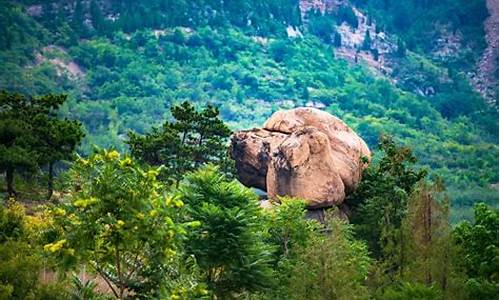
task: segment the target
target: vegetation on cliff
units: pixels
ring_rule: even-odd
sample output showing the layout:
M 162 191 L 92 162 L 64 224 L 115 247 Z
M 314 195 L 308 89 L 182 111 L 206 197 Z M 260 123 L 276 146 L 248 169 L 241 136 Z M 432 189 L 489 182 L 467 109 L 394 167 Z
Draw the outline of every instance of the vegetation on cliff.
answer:
M 470 86 L 467 75 L 485 47 L 481 22 L 487 17 L 484 1 L 351 1 L 329 10 L 303 10 L 307 1 L 194 0 L 188 1 L 76 1 L 0 0 L 0 91 L 0 138 L 0 172 L 5 173 L 0 191 L 0 299 L 426 299 L 498 299 L 498 161 L 498 103 L 490 105 Z M 347 223 L 333 206 L 323 223 L 307 219 L 304 200 L 279 198 L 280 205 L 262 211 L 257 194 L 236 181 L 226 148 L 231 130 L 260 126 L 273 111 L 299 106 L 319 107 L 347 122 L 368 144 L 375 154 L 356 191 L 346 201 L 350 209 Z M 341 58 L 345 28 L 355 30 L 375 21 L 377 34 L 367 30 L 353 50 L 353 62 Z M 390 60 L 390 73 L 375 70 L 359 58 L 362 54 Z M 381 54 L 375 46 L 381 33 L 394 43 L 389 53 Z M 455 56 L 450 49 L 458 35 L 462 39 Z
M 7 34 L 2 36 L 0 88 L 32 95 L 56 92 L 68 94 L 68 100 L 61 110 L 62 115 L 79 121 L 84 125 L 86 136 L 78 152 L 90 154 L 93 144 L 125 150 L 128 131 L 144 134 L 168 120 L 171 115 L 169 109 L 172 104 L 187 101 L 198 107 L 206 103 L 216 105 L 230 128 L 237 129 L 260 125 L 273 111 L 306 104 L 324 106 L 326 110 L 346 121 L 353 128 L 374 148 L 381 133 L 389 134 L 413 149 L 420 165 L 430 168 L 430 174 L 441 176 L 449 186 L 453 219 L 472 218 L 472 204 L 480 199 L 494 205 L 498 199 L 497 191 L 490 186 L 498 181 L 498 130 L 497 109 L 489 106 L 469 85 L 460 68 L 452 64 L 442 65 L 424 51 L 433 38 L 417 42 L 414 47 L 410 41 L 423 25 L 417 21 L 406 25 L 413 28 L 398 40 L 409 49 L 404 56 L 397 58 L 393 74 L 397 80 L 397 88 L 390 80 L 375 76 L 361 64 L 350 64 L 335 55 L 335 27 L 344 22 L 350 24 L 354 14 L 347 6 L 330 15 L 312 14 L 307 19 L 308 25 L 302 23 L 297 3 L 287 1 L 254 3 L 240 1 L 220 7 L 218 2 L 203 1 L 175 2 L 176 10 L 167 9 L 174 4 L 152 1 L 109 6 L 98 1 L 73 1 L 64 5 L 49 1 L 41 3 L 31 1 L 25 6 L 8 1 L 0 8 Z M 398 20 L 388 18 L 401 9 L 407 10 L 416 5 L 411 1 L 403 1 L 410 6 L 384 8 L 377 2 L 366 4 L 356 3 L 389 31 L 399 34 Z M 455 16 L 457 7 L 431 3 L 419 9 L 441 20 L 446 17 L 444 7 Z M 459 19 L 451 23 L 466 34 L 481 31 L 473 25 Z M 485 17 L 481 1 L 473 1 L 474 10 L 467 10 L 478 20 Z M 296 27 L 304 37 L 288 38 L 285 30 L 288 25 Z M 415 92 L 415 88 L 435 90 L 435 95 L 423 96 Z M 478 41 L 471 51 L 473 57 L 478 56 L 482 43 Z M 325 42 L 325 34 L 334 39 Z M 242 22 L 248 14 L 250 22 Z

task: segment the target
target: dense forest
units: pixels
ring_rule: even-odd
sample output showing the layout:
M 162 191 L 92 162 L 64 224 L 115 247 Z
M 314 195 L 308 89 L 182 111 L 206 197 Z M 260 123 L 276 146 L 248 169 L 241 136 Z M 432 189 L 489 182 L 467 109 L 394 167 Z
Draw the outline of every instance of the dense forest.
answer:
M 493 101 L 477 91 L 470 78 L 487 44 L 482 22 L 490 15 L 484 0 L 373 1 L 239 0 L 230 1 L 32 0 L 14 1 L 0 0 L 0 178 L 5 182 L 0 188 L 0 299 L 498 299 L 498 77 L 491 88 L 496 94 Z M 279 205 L 267 210 L 260 209 L 258 195 L 238 182 L 227 149 L 232 131 L 260 126 L 273 112 L 301 106 L 316 107 L 340 118 L 365 140 L 375 156 L 355 192 L 345 199 L 350 208 L 349 220 L 339 218 L 334 206 L 322 223 L 306 218 L 306 199 L 279 198 Z
M 308 104 L 325 106 L 326 110 L 346 121 L 373 149 L 381 133 L 391 134 L 398 141 L 413 148 L 421 164 L 446 181 L 452 200 L 452 219 L 472 218 L 472 204 L 480 200 L 494 205 L 498 201 L 497 190 L 491 186 L 498 181 L 498 132 L 497 105 L 488 105 L 480 95 L 471 88 L 465 74 L 484 47 L 481 23 L 468 21 L 484 19 L 487 13 L 484 1 L 437 1 L 421 6 L 419 1 L 403 1 L 400 6 L 375 1 L 354 3 L 371 14 L 388 33 L 394 33 L 395 51 L 385 55 L 394 65 L 391 76 L 375 76 L 364 63 L 350 63 L 336 56 L 336 46 L 342 43 L 336 28 L 341 24 L 360 26 L 351 6 L 342 6 L 334 12 L 322 14 L 312 11 L 302 18 L 298 3 L 294 1 L 251 2 L 233 1 L 223 4 L 217 1 L 194 1 L 173 3 L 162 1 L 137 2 L 133 1 L 27 1 L 21 4 L 5 1 L 1 8 L 2 20 L 0 88 L 29 95 L 38 95 L 52 92 L 68 94 L 68 100 L 60 112 L 62 116 L 83 122 L 86 135 L 79 152 L 89 154 L 93 144 L 127 150 L 124 141 L 129 130 L 142 134 L 170 117 L 169 105 L 187 100 L 198 106 L 208 102 L 219 107 L 223 118 L 233 130 L 258 126 L 275 110 Z M 451 25 L 465 34 L 462 50 L 445 61 L 431 58 L 429 48 L 435 41 L 433 28 L 449 16 Z M 404 22 L 394 17 L 408 15 L 415 7 L 424 12 L 423 21 Z M 304 33 L 298 38 L 287 38 L 286 26 L 296 26 Z M 431 89 L 433 95 L 426 95 L 417 91 Z

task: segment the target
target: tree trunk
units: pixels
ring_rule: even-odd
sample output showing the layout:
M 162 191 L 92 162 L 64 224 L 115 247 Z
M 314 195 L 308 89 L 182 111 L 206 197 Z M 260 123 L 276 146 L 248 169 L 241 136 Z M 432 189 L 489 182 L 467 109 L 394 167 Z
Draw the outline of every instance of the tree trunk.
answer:
M 10 167 L 6 169 L 6 176 L 7 192 L 9 197 L 15 196 L 17 194 L 14 188 L 14 183 L 13 185 L 14 177 L 14 169 Z
M 48 169 L 48 189 L 47 200 L 50 200 L 53 194 L 53 185 L 54 177 L 53 162 L 49 162 Z
M 429 262 L 431 254 L 432 234 L 432 218 L 431 195 L 425 192 L 425 203 L 424 201 L 425 209 L 424 218 L 425 218 L 424 222 L 425 222 L 424 226 L 425 234 L 425 257 L 426 265 L 425 278 L 426 284 L 430 286 L 432 282 L 432 275 L 430 269 Z

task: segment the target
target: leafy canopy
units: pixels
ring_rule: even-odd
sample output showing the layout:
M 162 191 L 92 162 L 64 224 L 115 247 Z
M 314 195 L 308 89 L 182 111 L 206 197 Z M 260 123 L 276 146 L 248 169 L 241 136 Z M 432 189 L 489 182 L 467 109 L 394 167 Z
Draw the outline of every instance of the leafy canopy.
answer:
M 54 219 L 53 238 L 52 242 L 44 246 L 45 250 L 61 258 L 61 262 L 69 267 L 81 264 L 86 264 L 104 279 L 117 298 L 123 299 L 127 293 L 133 292 L 137 295 L 155 295 L 158 291 L 157 286 L 164 280 L 167 261 L 175 255 L 179 240 L 186 233 L 185 226 L 190 225 L 174 223 L 175 216 L 183 205 L 181 201 L 172 199 L 165 194 L 162 186 L 157 180 L 159 168 L 142 168 L 128 156 L 123 157 L 116 151 L 99 150 L 87 159 L 79 159 L 72 169 L 73 183 L 77 188 L 68 201 L 53 209 L 52 214 Z

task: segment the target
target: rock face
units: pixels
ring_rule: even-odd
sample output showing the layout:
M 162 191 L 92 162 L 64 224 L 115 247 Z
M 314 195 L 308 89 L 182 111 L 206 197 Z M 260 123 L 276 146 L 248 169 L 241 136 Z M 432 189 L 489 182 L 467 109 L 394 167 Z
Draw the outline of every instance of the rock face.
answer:
M 312 108 L 297 108 L 292 110 L 276 112 L 268 119 L 263 128 L 237 132 L 232 136 L 231 156 L 236 162 L 237 173 L 240 180 L 244 185 L 261 189 L 267 192 L 271 199 L 284 195 L 301 198 L 308 201 L 309 208 L 315 208 L 328 207 L 341 204 L 346 196 L 354 190 L 361 177 L 361 173 L 366 164 L 362 162 L 362 157 L 370 158 L 370 151 L 363 140 L 341 120 L 325 112 Z

